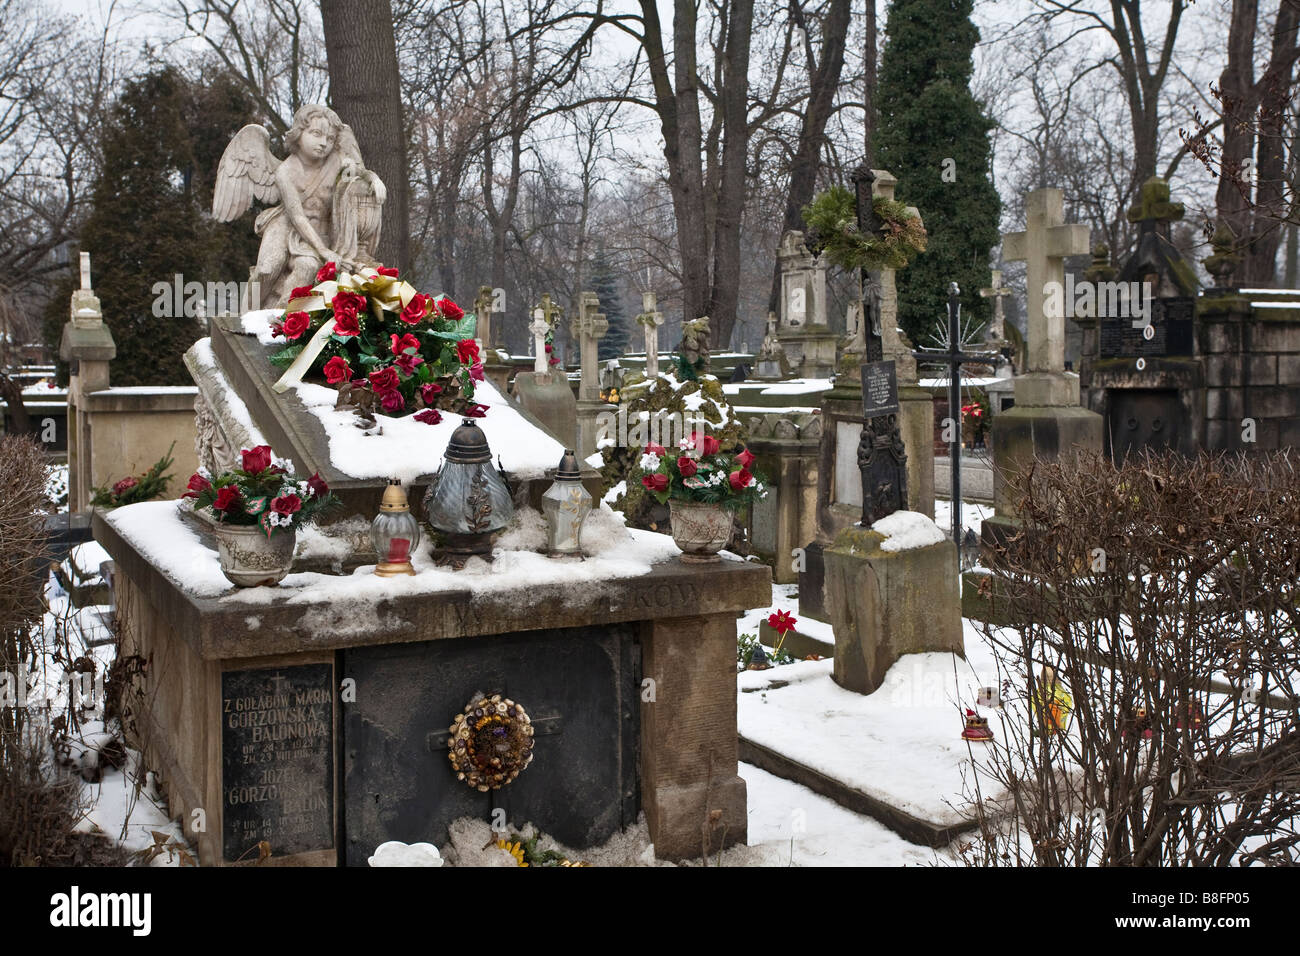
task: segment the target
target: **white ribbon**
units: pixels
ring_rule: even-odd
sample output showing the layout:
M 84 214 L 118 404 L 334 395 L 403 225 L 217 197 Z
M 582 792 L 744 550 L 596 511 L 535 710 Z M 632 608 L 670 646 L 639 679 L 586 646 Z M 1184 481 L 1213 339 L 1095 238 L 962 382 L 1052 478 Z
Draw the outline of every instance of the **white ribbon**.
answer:
M 271 387 L 276 394 L 282 393 L 301 380 L 316 359 L 325 347 L 335 327 L 335 321 L 332 317 L 322 325 L 277 382 Z

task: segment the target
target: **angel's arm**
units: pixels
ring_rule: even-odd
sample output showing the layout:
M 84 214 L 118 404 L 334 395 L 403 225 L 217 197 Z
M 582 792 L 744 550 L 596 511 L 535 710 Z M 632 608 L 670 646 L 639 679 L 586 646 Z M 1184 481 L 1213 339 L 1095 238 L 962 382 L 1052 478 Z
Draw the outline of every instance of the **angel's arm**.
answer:
M 299 190 L 293 179 L 288 163 L 284 163 L 276 170 L 276 179 L 282 199 L 283 209 L 291 224 L 323 260 L 333 259 L 333 255 L 319 235 L 304 211 Z

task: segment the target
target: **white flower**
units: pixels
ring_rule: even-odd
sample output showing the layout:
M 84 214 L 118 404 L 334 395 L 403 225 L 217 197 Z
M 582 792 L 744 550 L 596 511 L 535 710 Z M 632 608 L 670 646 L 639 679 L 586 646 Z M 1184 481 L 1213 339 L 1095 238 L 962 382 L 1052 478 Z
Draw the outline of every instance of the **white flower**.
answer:
M 292 472 L 293 468 L 293 465 L 291 461 L 286 459 L 280 458 L 272 454 L 271 459 L 272 466 L 280 468 L 287 472 Z
M 645 472 L 656 472 L 660 466 L 660 457 L 653 453 L 646 453 L 641 456 L 640 463 L 641 470 Z
M 682 439 L 677 443 L 679 448 L 685 450 L 693 448 L 694 444 L 693 440 L 688 437 Z
M 296 487 L 298 496 L 304 499 L 309 497 L 309 487 L 307 481 L 303 480 L 298 482 Z
M 205 467 L 200 465 L 198 468 L 196 473 L 202 478 L 210 482 L 212 479 L 212 473 Z

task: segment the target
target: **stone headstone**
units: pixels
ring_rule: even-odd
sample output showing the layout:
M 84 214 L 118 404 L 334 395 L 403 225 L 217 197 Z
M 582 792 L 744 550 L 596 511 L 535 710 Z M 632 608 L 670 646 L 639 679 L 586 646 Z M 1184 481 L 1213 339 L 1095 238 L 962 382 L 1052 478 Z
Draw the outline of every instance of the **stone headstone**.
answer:
M 657 298 L 654 292 L 649 291 L 642 293 L 643 311 L 636 318 L 637 323 L 643 327 L 646 357 L 645 374 L 647 379 L 658 378 L 659 372 L 658 331 L 664 322 L 664 316 L 657 308 Z

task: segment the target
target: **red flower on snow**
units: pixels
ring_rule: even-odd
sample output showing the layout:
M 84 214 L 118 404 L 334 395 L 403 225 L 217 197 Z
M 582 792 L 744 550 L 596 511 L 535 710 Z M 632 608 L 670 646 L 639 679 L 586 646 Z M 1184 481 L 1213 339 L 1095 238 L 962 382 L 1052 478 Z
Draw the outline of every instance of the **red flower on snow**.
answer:
M 335 262 L 326 262 L 319 270 L 316 275 L 316 282 L 319 283 L 336 279 L 337 275 L 337 267 Z
M 485 416 L 488 410 L 487 406 L 476 403 L 470 403 L 468 407 L 464 413 L 466 416 L 480 418 Z
M 767 620 L 768 624 L 775 630 L 782 635 L 796 627 L 797 621 L 789 611 L 777 611 L 771 614 Z
M 383 392 L 380 396 L 381 406 L 385 412 L 392 413 L 398 412 L 404 410 L 405 406 L 405 400 L 400 391 L 394 390 Z
M 346 360 L 340 356 L 335 356 L 325 363 L 323 370 L 328 384 L 337 385 L 351 380 L 353 373 Z
M 252 475 L 258 474 L 270 468 L 272 455 L 270 445 L 260 445 L 250 450 L 241 450 L 241 466 L 244 471 Z
M 427 408 L 414 415 L 414 420 L 424 423 L 434 425 L 439 424 L 443 418 L 437 409 Z

